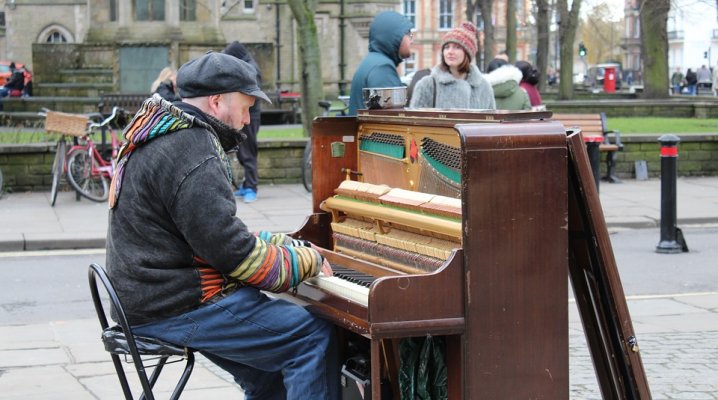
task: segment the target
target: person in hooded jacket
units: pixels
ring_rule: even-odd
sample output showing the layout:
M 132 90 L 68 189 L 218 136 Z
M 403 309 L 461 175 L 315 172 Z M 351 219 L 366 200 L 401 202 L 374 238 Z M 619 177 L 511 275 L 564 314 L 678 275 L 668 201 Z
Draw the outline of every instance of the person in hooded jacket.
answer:
M 257 158 L 258 154 L 257 137 L 261 121 L 261 109 L 260 102 L 256 102 L 249 110 L 250 116 L 250 123 L 244 126 L 242 131 L 247 137 L 240 146 L 237 153 L 237 157 L 244 170 L 244 178 L 238 189 L 234 193 L 236 197 L 242 197 L 245 203 L 250 203 L 256 201 L 258 189 L 258 179 Z M 226 54 L 231 55 L 250 64 L 255 69 L 257 83 L 261 88 L 262 76 L 258 65 L 246 48 L 239 41 L 235 41 L 227 45 L 223 52 Z
M 432 69 L 430 76 L 419 81 L 414 88 L 410 102 L 411 107 L 479 109 L 495 109 L 495 103 L 492 88 L 475 65 L 471 63 L 472 57 L 477 52 L 477 33 L 476 28 L 471 22 L 463 22 L 460 26 L 447 33 L 442 40 L 441 63 Z
M 485 77 L 491 85 L 493 89 L 497 109 L 516 110 L 530 110 L 531 106 L 528 94 L 518 85 L 522 78 L 522 74 L 520 70 L 503 59 L 494 59 L 489 63 Z
M 352 79 L 348 115 L 356 115 L 358 109 L 365 108 L 362 92 L 364 88 L 395 87 L 404 86 L 400 79 L 396 68 L 403 60 L 411 56 L 410 46 L 413 38 L 411 22 L 402 15 L 393 11 L 385 11 L 377 15 L 371 23 L 369 33 L 369 53 L 361 62 Z

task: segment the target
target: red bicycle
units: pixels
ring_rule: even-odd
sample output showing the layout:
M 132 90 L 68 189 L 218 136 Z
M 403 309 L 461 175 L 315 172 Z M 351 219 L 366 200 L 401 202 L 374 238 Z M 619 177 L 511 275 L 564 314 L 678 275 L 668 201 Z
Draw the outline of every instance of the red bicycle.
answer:
M 82 137 L 83 143 L 71 147 L 67 154 L 67 177 L 70 184 L 79 194 L 93 201 L 102 202 L 108 199 L 110 182 L 116 165 L 116 156 L 121 144 L 113 127 L 113 122 L 123 122 L 125 115 L 125 111 L 118 107 L 114 107 L 110 116 L 98 123 L 89 123 L 87 127 L 87 134 Z M 111 139 L 111 157 L 104 158 L 92 140 L 92 134 L 97 132 L 109 130 Z M 122 126 L 122 123 L 118 123 L 114 126 Z

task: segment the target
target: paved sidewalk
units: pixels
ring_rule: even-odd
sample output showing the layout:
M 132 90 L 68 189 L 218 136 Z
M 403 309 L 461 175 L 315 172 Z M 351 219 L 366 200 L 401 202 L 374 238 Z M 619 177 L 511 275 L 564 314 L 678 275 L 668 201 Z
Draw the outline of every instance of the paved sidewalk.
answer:
M 673 255 L 659 255 L 653 251 L 659 239 L 657 226 L 660 218 L 660 182 L 656 180 L 601 185 L 601 198 L 623 284 L 649 382 L 654 399 L 718 399 L 718 274 L 706 266 L 715 265 L 718 252 L 718 178 L 683 178 L 678 180 L 678 219 L 692 252 Z M 97 319 L 89 312 L 87 318 L 14 325 L 0 325 L 0 399 L 120 399 L 121 392 L 111 364 L 99 341 Z M 102 247 L 107 225 L 107 206 L 86 201 L 76 202 L 73 192 L 60 193 L 56 207 L 49 207 L 48 193 L 21 193 L 6 195 L 0 199 L 0 257 L 18 257 L 30 250 Z M 301 225 L 310 210 L 310 198 L 301 185 L 262 185 L 258 201 L 249 205 L 238 203 L 238 213 L 252 230 L 292 231 Z M 601 399 L 575 304 L 569 299 L 570 379 L 571 399 Z M 242 398 L 241 392 L 228 375 L 200 357 L 182 399 Z M 171 377 L 178 376 L 179 365 L 169 365 L 158 385 L 166 399 L 173 384 Z M 102 250 L 85 250 L 98 253 L 98 259 L 105 259 Z
M 10 251 L 85 248 L 103 248 L 107 227 L 107 205 L 86 200 L 76 201 L 74 192 L 60 192 L 55 207 L 49 207 L 49 192 L 5 194 L 0 200 L 0 251 Z M 311 210 L 311 197 L 299 183 L 278 185 L 260 185 L 259 200 L 248 205 L 238 201 L 238 216 L 253 230 L 266 230 L 280 232 L 290 232 L 300 227 Z M 600 183 L 600 196 L 606 221 L 612 231 L 623 228 L 644 228 L 660 226 L 660 179 L 643 181 L 627 180 L 620 184 Z M 680 178 L 677 184 L 677 213 L 679 226 L 718 223 L 718 177 Z

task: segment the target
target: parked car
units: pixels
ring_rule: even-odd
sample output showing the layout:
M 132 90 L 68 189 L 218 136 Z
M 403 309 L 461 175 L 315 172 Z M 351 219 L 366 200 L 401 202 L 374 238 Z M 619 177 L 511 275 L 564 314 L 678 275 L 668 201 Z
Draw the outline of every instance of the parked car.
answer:
M 11 75 L 10 67 L 11 61 L 0 60 L 0 86 L 4 86 Z M 32 81 L 32 73 L 29 69 L 25 68 L 24 64 L 15 62 L 16 69 L 23 70 L 24 76 L 24 82 L 26 86 Z

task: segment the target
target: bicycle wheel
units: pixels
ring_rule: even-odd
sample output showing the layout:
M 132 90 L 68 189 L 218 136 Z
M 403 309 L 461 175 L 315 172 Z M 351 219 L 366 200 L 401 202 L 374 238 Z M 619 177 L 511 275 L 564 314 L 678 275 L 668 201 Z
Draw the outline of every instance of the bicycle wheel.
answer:
M 312 192 L 312 151 L 311 140 L 307 142 L 305 147 L 303 157 L 301 169 L 302 175 L 302 181 L 303 185 L 308 192 Z
M 96 161 L 88 153 L 87 149 L 76 149 L 69 154 L 67 165 L 67 177 L 70 184 L 79 194 L 93 201 L 100 202 L 107 200 L 109 192 L 109 186 L 108 179 L 104 174 L 97 172 L 93 174 L 93 165 Z
M 61 177 L 64 171 L 64 167 L 66 152 L 66 143 L 62 137 L 57 143 L 56 149 L 56 153 L 54 159 L 52 169 L 52 179 L 51 188 L 50 199 L 51 207 L 55 205 Z

